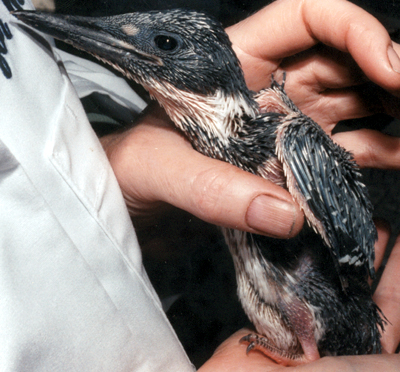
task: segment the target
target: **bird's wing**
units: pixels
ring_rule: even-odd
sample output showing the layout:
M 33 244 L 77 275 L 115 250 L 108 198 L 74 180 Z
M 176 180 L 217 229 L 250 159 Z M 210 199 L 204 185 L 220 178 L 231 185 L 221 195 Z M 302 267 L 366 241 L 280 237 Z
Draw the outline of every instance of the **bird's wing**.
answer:
M 360 180 L 361 175 L 350 153 L 334 143 L 318 124 L 301 112 L 285 93 L 283 84 L 279 84 L 276 80 L 272 79 L 271 87 L 258 93 L 255 98 L 260 108 L 260 113 L 266 115 L 272 111 L 278 112 L 286 116 L 276 127 L 276 154 L 282 164 L 288 189 L 303 209 L 308 222 L 322 237 L 329 248 L 339 274 L 347 267 L 361 266 L 366 268 L 372 278 L 374 274 L 374 244 L 377 237 L 376 229 L 372 219 L 372 206 L 369 200 L 367 190 Z M 342 285 L 346 287 L 345 278 L 341 275 Z
M 373 277 L 374 245 L 377 236 L 375 226 L 372 220 L 372 206 L 368 197 L 366 188 L 360 181 L 360 174 L 351 154 L 333 142 L 329 136 L 312 120 L 300 112 L 293 112 L 277 127 L 276 148 L 278 158 L 282 162 L 287 181 L 288 189 L 304 210 L 308 222 L 323 238 L 330 249 L 339 273 L 344 265 L 364 266 Z

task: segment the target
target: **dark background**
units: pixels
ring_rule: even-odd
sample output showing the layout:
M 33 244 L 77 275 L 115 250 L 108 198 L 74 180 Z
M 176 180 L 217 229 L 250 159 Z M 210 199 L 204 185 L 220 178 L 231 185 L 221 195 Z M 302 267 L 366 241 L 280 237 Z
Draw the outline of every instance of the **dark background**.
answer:
M 172 208 L 162 214 L 155 216 L 151 222 L 134 221 L 143 251 L 145 266 L 156 289 L 166 304 L 172 303 L 167 314 L 191 359 L 199 367 L 220 343 L 231 334 L 248 323 L 236 296 L 236 286 L 232 261 L 224 242 L 217 229 L 199 220 L 185 212 Z M 71 14 L 99 16 L 146 10 L 185 7 L 205 11 L 219 19 L 226 26 L 239 21 L 268 3 L 268 1 L 206 0 L 135 0 L 56 0 L 56 11 Z M 389 223 L 392 230 L 392 236 L 388 252 L 400 230 L 400 191 L 400 171 L 364 169 L 363 174 L 375 207 L 375 215 Z M 399 41 L 400 37 L 400 3 L 396 0 L 362 0 L 354 2 L 370 11 L 387 27 L 393 39 Z M 376 115 L 371 118 L 340 123 L 337 130 L 352 130 L 362 127 L 376 128 L 391 135 L 400 136 L 399 122 L 386 115 Z M 115 108 L 101 101 L 104 97 L 93 97 L 85 98 L 84 104 L 89 114 L 98 111 L 120 122 L 124 120 L 121 113 L 115 113 Z M 96 123 L 92 122 L 96 130 Z

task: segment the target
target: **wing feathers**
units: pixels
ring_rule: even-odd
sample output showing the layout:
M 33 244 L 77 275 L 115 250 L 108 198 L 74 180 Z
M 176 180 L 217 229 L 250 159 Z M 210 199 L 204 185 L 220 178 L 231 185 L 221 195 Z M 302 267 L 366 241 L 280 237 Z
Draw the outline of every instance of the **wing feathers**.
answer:
M 369 201 L 365 186 L 359 181 L 360 174 L 350 154 L 334 143 L 318 125 L 306 116 L 300 113 L 289 115 L 277 129 L 276 145 L 278 158 L 283 164 L 289 190 L 297 201 L 302 205 L 307 219 L 310 224 L 324 239 L 330 249 L 339 273 L 343 265 L 365 266 L 370 275 L 373 276 L 374 245 L 377 235 L 372 219 L 372 207 Z

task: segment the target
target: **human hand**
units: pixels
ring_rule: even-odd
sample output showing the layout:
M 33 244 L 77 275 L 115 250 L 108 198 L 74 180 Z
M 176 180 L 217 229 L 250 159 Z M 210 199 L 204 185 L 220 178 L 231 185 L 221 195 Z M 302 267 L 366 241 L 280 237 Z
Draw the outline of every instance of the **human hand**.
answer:
M 219 347 L 214 354 L 197 372 L 245 372 L 249 371 L 254 372 L 286 372 L 318 372 L 322 371 L 327 372 L 376 372 L 378 369 L 386 372 L 397 372 L 400 368 L 400 356 L 394 354 L 355 356 L 325 357 L 311 363 L 293 367 L 280 366 L 271 360 L 267 358 L 259 352 L 253 352 L 246 356 L 246 349 L 247 345 L 240 344 L 239 340 L 251 331 L 243 329 L 234 334 Z
M 247 19 L 227 29 L 245 73 L 246 80 L 250 88 L 257 91 L 270 85 L 270 76 L 273 72 L 277 80 L 281 81 L 283 71 L 287 72 L 285 88 L 289 96 L 303 112 L 311 117 L 317 122 L 330 134 L 338 121 L 366 116 L 373 113 L 385 111 L 395 116 L 400 116 L 397 107 L 400 101 L 390 93 L 400 96 L 400 59 L 396 53 L 400 53 L 400 46 L 392 42 L 386 30 L 375 18 L 360 8 L 344 0 L 278 0 Z M 363 167 L 394 168 L 400 167 L 400 140 L 371 130 L 362 129 L 358 131 L 334 134 L 334 140 L 353 153 L 359 165 Z M 372 82 L 383 88 L 374 90 L 371 96 L 371 89 L 365 90 L 365 82 Z
M 239 169 L 229 164 L 206 157 L 195 151 L 187 140 L 170 122 L 166 115 L 159 107 L 151 106 L 134 127 L 124 132 L 111 134 L 100 139 L 107 154 L 124 196 L 130 213 L 137 220 L 143 220 L 156 209 L 169 204 L 185 210 L 207 222 L 222 226 L 235 228 L 281 238 L 293 237 L 301 230 L 303 223 L 303 214 L 288 192 L 273 183 Z
M 382 311 L 388 321 L 385 326 L 385 330 L 381 340 L 384 353 L 395 353 L 400 343 L 400 296 L 398 286 L 400 279 L 400 234 L 394 245 L 388 260 L 386 264 L 381 278 L 373 296 L 374 301 Z M 376 257 L 374 265 L 377 270 L 381 264 L 386 246 L 389 239 L 389 231 L 381 224 L 377 224 L 379 238 L 375 245 Z
M 235 372 L 250 371 L 254 372 L 283 371 L 297 371 L 312 372 L 321 371 L 366 372 L 380 370 L 389 371 L 398 371 L 400 367 L 400 356 L 387 353 L 394 353 L 400 340 L 400 314 L 399 297 L 394 295 L 399 278 L 400 252 L 400 238 L 397 240 L 383 275 L 374 295 L 375 300 L 390 322 L 387 326 L 382 338 L 382 343 L 384 350 L 384 354 L 380 355 L 354 356 L 332 357 L 325 357 L 311 363 L 295 367 L 287 367 L 278 365 L 258 351 L 251 351 L 247 356 L 246 352 L 247 344 L 241 344 L 239 340 L 252 331 L 245 329 L 238 331 L 223 343 L 209 360 L 200 368 L 198 372 Z M 378 221 L 377 228 L 379 237 L 376 243 L 376 253 L 375 268 L 377 269 L 381 264 L 385 250 L 389 240 L 390 232 L 385 224 Z

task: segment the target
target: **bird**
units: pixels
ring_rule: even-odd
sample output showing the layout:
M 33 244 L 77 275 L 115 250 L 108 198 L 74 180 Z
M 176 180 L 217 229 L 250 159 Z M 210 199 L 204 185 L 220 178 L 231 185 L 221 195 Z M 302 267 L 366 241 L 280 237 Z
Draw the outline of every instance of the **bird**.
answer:
M 276 362 L 285 365 L 300 365 L 328 355 L 351 355 L 381 353 L 381 338 L 386 322 L 384 315 L 373 301 L 368 279 L 374 276 L 374 244 L 378 236 L 372 219 L 373 209 L 358 167 L 350 153 L 335 143 L 316 122 L 301 112 L 285 92 L 285 79 L 280 83 L 272 77 L 270 86 L 258 92 L 251 91 L 246 85 L 242 69 L 228 36 L 219 21 L 201 12 L 186 9 L 158 10 L 103 17 L 87 17 L 53 14 L 31 11 L 15 11 L 14 16 L 25 24 L 93 55 L 145 88 L 163 107 L 173 122 L 186 136 L 195 150 L 209 157 L 226 162 L 271 181 L 287 189 L 303 210 L 307 223 L 296 238 L 283 240 L 234 229 L 220 227 L 233 259 L 236 274 L 238 299 L 256 330 L 241 339 L 247 353 L 257 349 Z

